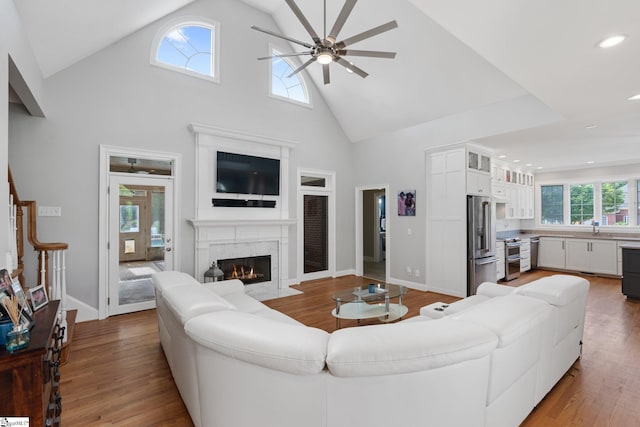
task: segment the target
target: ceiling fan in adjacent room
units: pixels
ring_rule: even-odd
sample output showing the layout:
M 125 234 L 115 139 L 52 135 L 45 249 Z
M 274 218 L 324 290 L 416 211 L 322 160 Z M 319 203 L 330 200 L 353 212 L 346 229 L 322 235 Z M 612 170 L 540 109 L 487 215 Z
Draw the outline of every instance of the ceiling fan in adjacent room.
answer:
M 310 59 L 294 70 L 288 77 L 292 76 L 301 71 L 317 60 L 323 67 L 324 84 L 330 84 L 330 72 L 329 67 L 331 63 L 335 62 L 364 78 L 369 74 L 343 57 L 350 56 L 384 58 L 393 59 L 397 53 L 392 52 L 345 49 L 346 47 L 398 27 L 395 20 L 386 23 L 340 41 L 336 41 L 338 36 L 355 5 L 358 0 L 346 0 L 344 5 L 329 33 L 326 32 L 326 0 L 324 2 L 324 37 L 320 38 L 305 16 L 293 0 L 285 0 L 288 5 L 309 34 L 314 42 L 308 43 L 255 26 L 251 28 L 305 47 L 311 50 L 291 53 L 258 58 L 258 60 L 273 59 L 271 58 L 311 55 Z

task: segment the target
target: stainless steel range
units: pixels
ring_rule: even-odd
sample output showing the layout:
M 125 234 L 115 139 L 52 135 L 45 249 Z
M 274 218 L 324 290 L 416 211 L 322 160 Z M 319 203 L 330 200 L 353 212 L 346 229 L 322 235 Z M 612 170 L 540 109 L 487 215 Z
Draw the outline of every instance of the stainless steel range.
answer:
M 520 276 L 520 249 L 521 243 L 520 238 L 514 237 L 505 239 L 505 280 L 507 281 L 515 279 Z

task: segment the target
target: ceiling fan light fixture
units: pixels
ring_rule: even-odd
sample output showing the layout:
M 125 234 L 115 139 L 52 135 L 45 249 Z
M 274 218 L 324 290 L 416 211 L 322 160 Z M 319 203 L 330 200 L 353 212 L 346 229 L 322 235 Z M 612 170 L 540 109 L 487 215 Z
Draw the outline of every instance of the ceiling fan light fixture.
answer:
M 601 48 L 608 48 L 613 47 L 623 42 L 626 38 L 626 36 L 622 34 L 618 34 L 606 38 L 598 42 L 597 46 Z
M 316 58 L 319 63 L 324 65 L 329 64 L 334 61 L 333 60 L 333 56 L 328 52 L 323 52 L 319 54 L 318 54 L 317 58 Z

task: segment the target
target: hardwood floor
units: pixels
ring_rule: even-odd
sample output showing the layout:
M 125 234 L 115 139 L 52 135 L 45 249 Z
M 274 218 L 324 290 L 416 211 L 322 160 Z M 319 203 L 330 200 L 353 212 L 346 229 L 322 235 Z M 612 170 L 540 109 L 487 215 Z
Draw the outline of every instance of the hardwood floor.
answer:
M 84 322 L 77 325 L 68 364 L 62 367 L 61 385 L 63 398 L 62 426 L 192 426 L 191 421 L 174 384 L 159 342 L 155 310 L 117 316 L 101 321 Z M 628 301 L 620 292 L 620 279 L 585 276 L 591 282 L 585 326 L 583 356 L 544 399 L 522 424 L 528 427 L 605 426 L 628 427 L 640 425 L 640 370 L 640 302 Z M 350 277 L 313 281 L 294 286 L 304 294 L 264 302 L 269 306 L 283 312 L 307 325 L 330 331 L 335 330 L 335 319 L 329 314 L 334 306 L 331 295 L 335 290 L 370 282 L 366 279 Z M 407 317 L 418 315 L 419 308 L 436 301 L 451 302 L 458 298 L 410 289 L 404 300 L 409 309 Z M 507 284 L 514 287 L 555 272 L 537 270 Z M 355 325 L 344 321 L 342 327 Z

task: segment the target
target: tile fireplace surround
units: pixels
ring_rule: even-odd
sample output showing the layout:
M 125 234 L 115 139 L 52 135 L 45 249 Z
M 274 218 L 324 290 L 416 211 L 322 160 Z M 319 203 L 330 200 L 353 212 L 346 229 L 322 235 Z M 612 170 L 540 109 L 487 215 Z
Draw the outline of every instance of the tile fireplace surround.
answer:
M 289 151 L 295 147 L 295 142 L 282 140 L 193 123 L 189 127 L 195 136 L 196 148 L 195 152 L 196 218 L 189 221 L 195 228 L 195 264 L 194 273 L 197 280 L 203 281 L 204 272 L 210 267 L 212 262 L 221 259 L 267 255 L 271 256 L 271 281 L 245 285 L 246 292 L 255 298 L 261 300 L 298 293 L 288 287 L 298 281 L 290 277 L 289 260 L 290 255 L 289 242 L 289 234 L 296 236 L 295 229 L 297 221 L 289 216 Z M 280 194 L 276 196 L 241 195 L 218 194 L 215 187 L 215 159 L 218 151 L 230 152 L 277 159 L 280 161 Z M 276 208 L 263 208 L 213 207 L 211 200 L 217 197 L 243 200 L 275 200 Z

